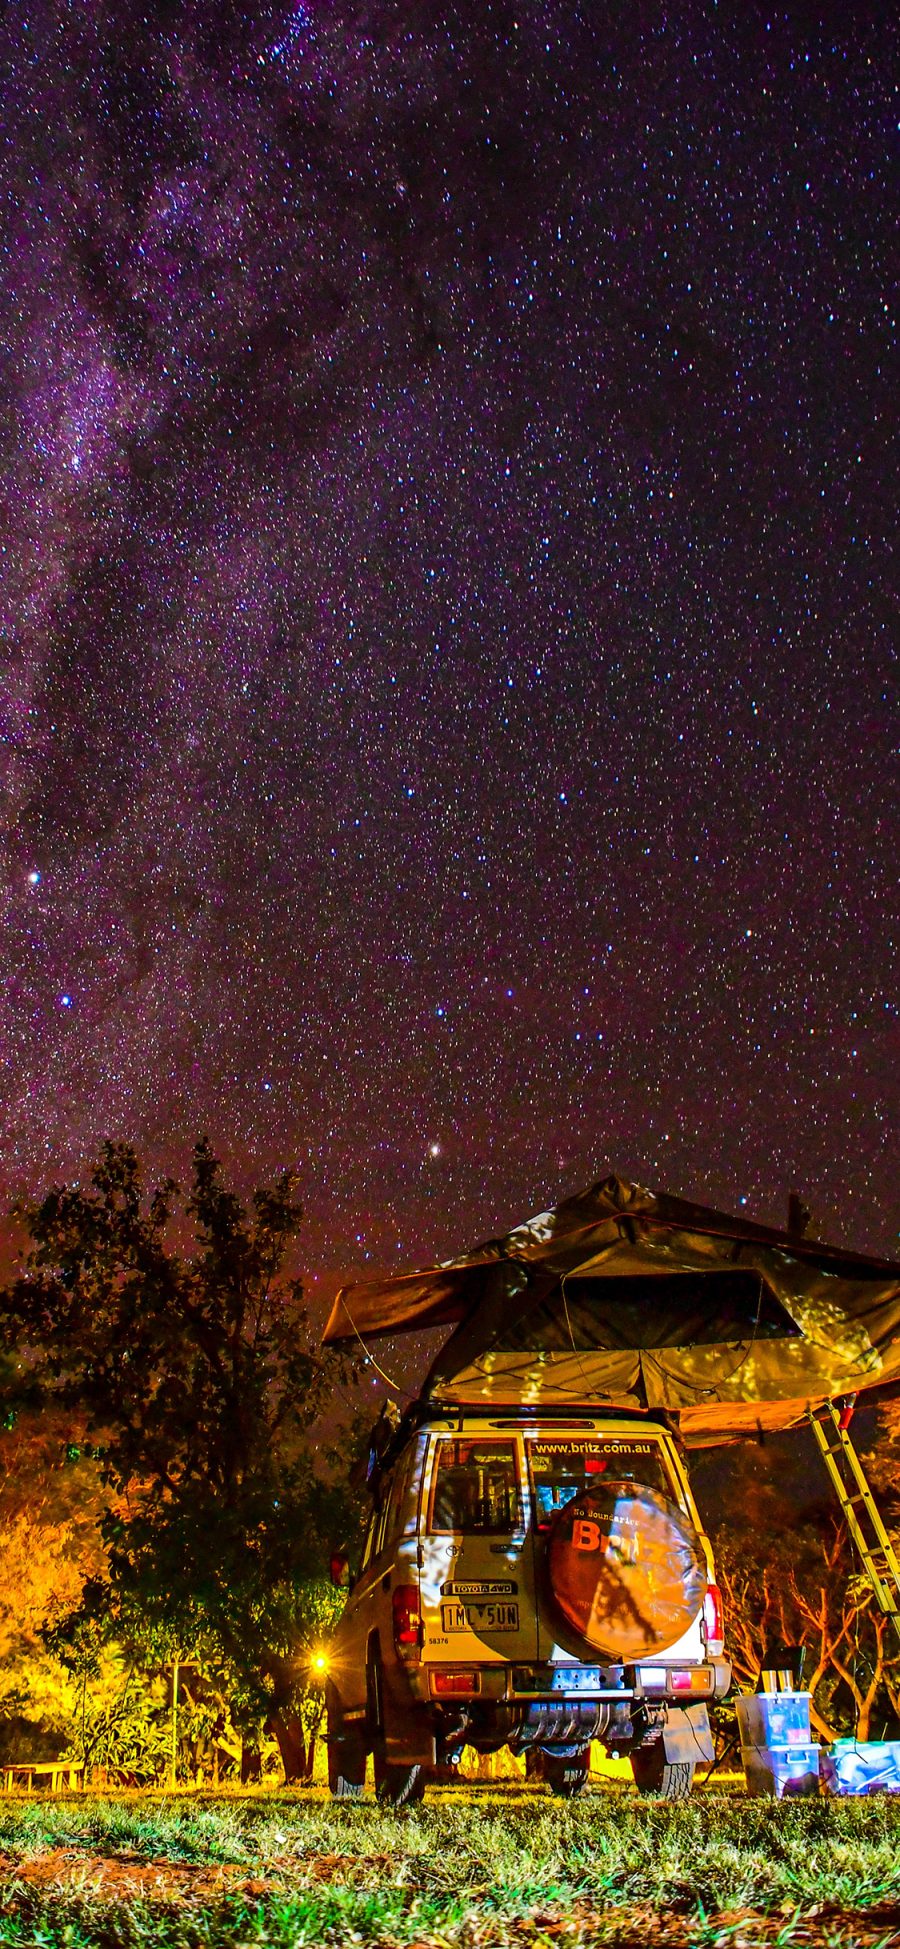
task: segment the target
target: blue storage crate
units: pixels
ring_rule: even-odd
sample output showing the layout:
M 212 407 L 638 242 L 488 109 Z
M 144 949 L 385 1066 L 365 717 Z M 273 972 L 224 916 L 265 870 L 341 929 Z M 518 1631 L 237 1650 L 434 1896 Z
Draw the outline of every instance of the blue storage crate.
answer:
M 822 1754 L 822 1780 L 829 1791 L 842 1796 L 870 1794 L 880 1792 L 900 1794 L 900 1741 L 862 1742 L 844 1740 L 834 1742 L 830 1750 Z
M 754 1747 L 794 1745 L 807 1747 L 811 1742 L 810 1722 L 810 1694 L 805 1692 L 745 1695 L 736 1699 L 735 1708 L 742 1746 Z

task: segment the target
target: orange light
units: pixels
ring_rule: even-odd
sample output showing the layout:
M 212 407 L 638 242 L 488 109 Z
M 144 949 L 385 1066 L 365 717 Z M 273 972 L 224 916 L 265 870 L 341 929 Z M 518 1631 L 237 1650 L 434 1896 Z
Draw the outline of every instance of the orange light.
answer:
M 435 1696 L 470 1694 L 480 1691 L 480 1675 L 475 1669 L 459 1669 L 452 1671 L 434 1671 L 431 1676 L 431 1689 Z

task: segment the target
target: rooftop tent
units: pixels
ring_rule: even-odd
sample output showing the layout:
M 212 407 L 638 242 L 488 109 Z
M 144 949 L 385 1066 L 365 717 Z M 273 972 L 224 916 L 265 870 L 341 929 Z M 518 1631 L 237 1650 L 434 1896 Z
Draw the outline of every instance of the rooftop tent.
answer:
M 556 1405 L 588 1399 L 613 1407 L 670 1412 L 690 1447 L 791 1426 L 825 1398 L 900 1383 L 900 1266 L 760 1226 L 611 1177 L 448 1264 L 393 1278 L 347 1286 L 338 1295 L 323 1338 L 330 1344 L 447 1325 L 454 1328 L 433 1364 L 422 1392 L 432 1399 L 486 1405 Z

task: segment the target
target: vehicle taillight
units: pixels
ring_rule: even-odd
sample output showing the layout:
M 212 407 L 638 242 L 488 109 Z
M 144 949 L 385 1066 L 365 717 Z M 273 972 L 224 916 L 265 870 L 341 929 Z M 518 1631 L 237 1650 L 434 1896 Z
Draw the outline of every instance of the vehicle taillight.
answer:
M 434 1696 L 470 1695 L 480 1690 L 480 1674 L 477 1670 L 458 1668 L 454 1670 L 433 1672 L 431 1678 L 431 1689 Z
M 392 1617 L 394 1644 L 399 1654 L 408 1657 L 419 1650 L 422 1640 L 422 1625 L 419 1590 L 415 1585 L 397 1585 L 392 1592 Z
M 676 1692 L 691 1692 L 708 1693 L 710 1684 L 710 1677 L 705 1668 L 691 1670 L 671 1671 L 669 1677 L 671 1689 Z
M 724 1614 L 721 1594 L 719 1588 L 714 1584 L 710 1584 L 704 1598 L 703 1611 L 704 1632 L 707 1652 L 712 1656 L 721 1656 L 724 1651 Z

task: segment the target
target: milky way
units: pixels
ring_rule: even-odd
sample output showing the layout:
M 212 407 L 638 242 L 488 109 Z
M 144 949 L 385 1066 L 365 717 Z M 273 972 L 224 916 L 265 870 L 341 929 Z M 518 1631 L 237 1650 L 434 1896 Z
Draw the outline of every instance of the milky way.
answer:
M 7 9 L 4 93 L 3 508 L 4 908 L 0 1190 L 9 1196 L 84 1170 L 106 1136 L 130 1136 L 154 1169 L 183 1171 L 193 1136 L 205 1130 L 244 1184 L 286 1162 L 301 1169 L 312 1267 L 410 1263 L 455 1251 L 611 1169 L 778 1223 L 796 1184 L 827 1233 L 881 1251 L 896 1243 L 898 1176 L 888 1148 L 896 1026 L 890 955 L 896 839 L 889 674 L 891 472 L 891 47 L 852 10 L 461 3 L 459 7 L 313 0 L 281 8 L 84 3 Z

